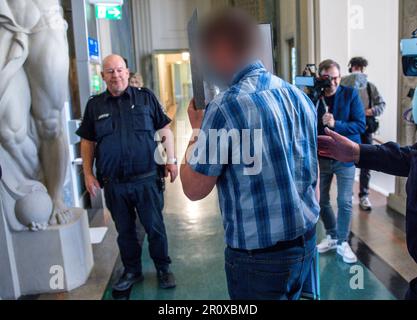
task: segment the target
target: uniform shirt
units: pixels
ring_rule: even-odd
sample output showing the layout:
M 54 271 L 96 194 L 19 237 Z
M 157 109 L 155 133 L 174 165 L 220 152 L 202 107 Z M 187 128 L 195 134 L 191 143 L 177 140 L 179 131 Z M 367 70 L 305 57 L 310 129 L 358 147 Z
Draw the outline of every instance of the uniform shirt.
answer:
M 207 176 L 218 176 L 218 194 L 225 232 L 225 242 L 232 248 L 250 250 L 271 247 L 281 241 L 293 240 L 307 232 L 316 225 L 319 215 L 319 207 L 315 195 L 318 171 L 317 152 L 317 125 L 315 108 L 307 96 L 298 89 L 266 71 L 262 63 L 258 61 L 248 66 L 236 76 L 232 85 L 228 90 L 215 98 L 209 105 L 205 114 L 200 135 L 189 163 L 193 170 Z M 260 151 L 255 156 L 262 162 L 260 171 L 253 170 L 250 175 L 251 166 L 243 157 L 245 146 L 242 140 L 242 148 L 236 143 L 228 145 L 220 139 L 215 139 L 214 145 L 210 143 L 211 138 L 204 139 L 203 135 L 207 137 L 212 129 L 224 129 L 232 135 L 239 133 L 244 136 L 242 129 L 246 129 L 246 135 L 250 134 L 250 143 L 246 148 L 254 155 L 255 145 Z M 210 151 L 227 147 L 227 163 L 218 160 L 218 155 Z M 261 130 L 262 141 L 256 138 L 255 130 Z M 240 163 L 231 162 L 236 155 L 241 159 Z
M 95 162 L 99 181 L 104 178 L 112 179 L 121 179 L 152 172 L 157 168 L 154 156 L 157 145 L 155 138 L 155 132 L 167 126 L 171 121 L 164 112 L 156 97 L 150 90 L 130 87 L 119 97 L 114 97 L 107 91 L 90 99 L 87 105 L 81 126 L 76 133 L 82 138 L 96 143 L 95 156 Z

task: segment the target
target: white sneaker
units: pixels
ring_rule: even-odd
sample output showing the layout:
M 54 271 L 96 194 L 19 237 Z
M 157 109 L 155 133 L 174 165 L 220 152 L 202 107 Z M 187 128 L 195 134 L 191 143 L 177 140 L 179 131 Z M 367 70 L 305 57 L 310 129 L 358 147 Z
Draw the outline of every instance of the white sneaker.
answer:
M 317 245 L 317 249 L 319 253 L 324 253 L 337 248 L 337 240 L 334 239 L 333 240 L 329 234 L 325 239 L 321 241 L 321 243 Z
M 345 263 L 352 264 L 356 263 L 358 260 L 356 256 L 352 250 L 350 246 L 347 242 L 343 242 L 342 244 L 337 246 L 337 253 L 344 258 L 343 259 L 343 260 Z
M 371 211 L 372 209 L 372 204 L 369 199 L 368 197 L 361 197 L 360 200 L 360 204 L 359 204 L 362 210 L 367 211 Z

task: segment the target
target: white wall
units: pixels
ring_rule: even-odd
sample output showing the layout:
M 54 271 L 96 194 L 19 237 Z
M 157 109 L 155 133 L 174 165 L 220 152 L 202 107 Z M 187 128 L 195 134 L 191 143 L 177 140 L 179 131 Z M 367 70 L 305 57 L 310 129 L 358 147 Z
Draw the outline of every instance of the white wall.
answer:
M 371 62 L 368 69 L 369 79 L 377 86 L 387 103 L 387 108 L 381 119 L 381 128 L 376 138 L 384 142 L 397 140 L 398 63 L 399 57 L 398 53 L 399 43 L 398 33 L 399 17 L 399 0 L 320 0 L 320 41 L 319 45 L 320 59 L 332 58 L 341 64 L 343 74 L 347 74 L 347 66 L 351 56 L 364 56 Z M 392 180 L 386 185 L 387 181 L 381 181 L 380 188 L 390 192 L 394 188 Z
M 320 0 L 320 60 L 331 58 L 339 62 L 342 67 L 342 73 L 347 74 L 347 64 L 352 56 L 364 56 L 371 62 L 368 71 L 370 80 L 375 83 L 387 102 L 387 109 L 381 120 L 381 129 L 378 138 L 384 141 L 396 140 L 397 129 L 396 122 L 397 117 L 398 73 L 398 49 L 399 45 L 398 32 L 398 0 Z
M 350 51 L 351 55 L 364 55 L 369 59 L 370 65 L 368 69 L 368 73 L 371 81 L 375 83 L 385 99 L 387 103 L 387 110 L 381 118 L 381 129 L 377 138 L 385 142 L 397 139 L 397 135 L 398 85 L 398 64 L 399 32 L 398 28 L 399 22 L 399 7 L 398 0 L 351 0 L 352 6 L 359 5 L 364 7 L 364 29 L 350 31 Z

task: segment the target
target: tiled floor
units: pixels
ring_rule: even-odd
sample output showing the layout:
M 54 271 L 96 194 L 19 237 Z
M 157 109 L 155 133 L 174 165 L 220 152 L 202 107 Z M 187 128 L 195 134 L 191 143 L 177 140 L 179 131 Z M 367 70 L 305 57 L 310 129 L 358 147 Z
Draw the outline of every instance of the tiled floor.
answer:
M 223 254 L 224 246 L 221 220 L 217 205 L 217 199 L 215 191 L 208 199 L 201 202 L 193 203 L 187 200 L 182 193 L 179 181 L 172 185 L 168 186 L 166 200 L 165 216 L 170 245 L 170 254 L 173 261 L 172 268 L 176 275 L 178 284 L 176 289 L 167 291 L 158 289 L 153 266 L 148 253 L 144 254 L 143 260 L 145 276 L 145 282 L 135 286 L 130 294 L 130 299 L 138 300 L 157 299 L 167 300 L 174 299 L 228 299 L 224 269 L 224 261 Z M 320 256 L 321 292 L 321 299 L 326 300 L 358 300 L 362 299 L 385 300 L 397 299 L 390 285 L 400 285 L 398 299 L 405 289 L 406 282 L 397 272 L 381 259 L 375 262 L 375 253 L 359 238 L 353 236 L 352 242 L 357 244 L 353 246 L 357 251 L 361 250 L 361 258 L 365 261 L 356 264 L 363 272 L 363 289 L 354 290 L 349 286 L 353 275 L 351 266 L 345 264 L 334 252 Z M 370 214 L 359 213 L 356 209 L 354 226 L 364 229 L 369 228 L 368 237 L 380 230 L 365 225 L 374 219 L 379 219 L 373 215 L 381 215 L 382 209 Z M 110 284 L 115 280 L 122 270 L 120 260 L 116 265 L 114 274 L 104 295 L 103 299 L 113 299 Z M 392 278 L 386 282 L 377 272 L 383 271 Z M 381 224 L 388 228 L 393 222 L 388 220 L 384 222 L 381 216 Z M 318 230 L 319 238 L 324 234 L 320 223 Z M 394 241 L 391 245 L 391 251 L 396 251 L 392 246 L 398 245 Z M 406 259 L 408 255 L 404 255 L 402 260 Z M 359 248 L 358 241 L 363 246 Z

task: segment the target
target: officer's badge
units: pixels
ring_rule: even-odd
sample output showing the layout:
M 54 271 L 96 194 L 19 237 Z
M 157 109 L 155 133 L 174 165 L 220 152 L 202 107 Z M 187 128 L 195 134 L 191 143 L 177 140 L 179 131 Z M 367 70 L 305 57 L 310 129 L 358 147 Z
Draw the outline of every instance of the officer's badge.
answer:
M 100 120 L 110 117 L 110 115 L 108 112 L 107 114 L 103 114 L 98 117 L 98 120 Z

